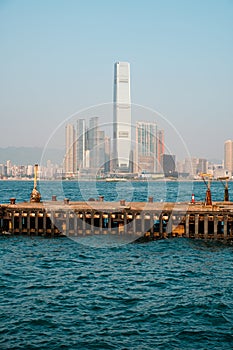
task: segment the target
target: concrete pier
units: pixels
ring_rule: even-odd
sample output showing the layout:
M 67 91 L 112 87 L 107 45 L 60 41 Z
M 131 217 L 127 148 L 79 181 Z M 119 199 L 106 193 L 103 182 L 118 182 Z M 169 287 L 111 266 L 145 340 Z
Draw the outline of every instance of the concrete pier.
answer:
M 24 235 L 67 236 L 100 235 L 110 234 L 119 235 L 131 235 L 133 239 L 143 237 L 150 240 L 173 237 L 184 237 L 209 240 L 221 240 L 228 241 L 233 239 L 233 202 L 213 202 L 211 206 L 203 203 L 168 203 L 154 202 L 152 198 L 149 198 L 148 202 L 134 202 L 128 203 L 124 200 L 117 202 L 104 202 L 103 198 L 97 201 L 83 202 L 71 202 L 67 198 L 63 201 L 57 201 L 54 196 L 50 202 L 27 202 L 19 203 L 13 198 L 10 199 L 9 204 L 0 204 L 0 234 Z

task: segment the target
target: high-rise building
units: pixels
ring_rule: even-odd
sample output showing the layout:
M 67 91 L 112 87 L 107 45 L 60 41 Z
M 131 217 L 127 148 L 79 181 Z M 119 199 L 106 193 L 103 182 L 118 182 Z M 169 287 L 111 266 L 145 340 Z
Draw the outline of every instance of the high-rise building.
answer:
M 98 130 L 97 139 L 97 165 L 98 169 L 103 169 L 104 171 L 105 163 L 105 132 L 102 130 Z
M 207 159 L 201 158 L 198 159 L 197 170 L 197 174 L 206 173 L 207 173 L 208 164 Z
M 157 168 L 157 127 L 156 123 L 152 122 L 137 122 L 136 125 L 136 167 L 137 171 L 143 171 L 151 173 L 156 172 Z
M 105 136 L 104 140 L 105 146 L 105 160 L 104 169 L 105 173 L 109 173 L 111 170 L 111 141 L 110 137 L 106 136 Z
M 11 160 L 7 160 L 6 164 L 7 168 L 7 175 L 10 176 L 11 176 L 12 172 L 12 164 Z
M 116 62 L 114 68 L 114 96 L 113 100 L 114 104 L 113 119 L 113 158 L 115 168 L 124 171 L 129 171 L 129 160 L 131 148 L 131 108 L 130 85 L 130 67 L 129 63 L 125 62 Z
M 75 174 L 76 172 L 76 139 L 74 126 L 71 124 L 67 124 L 66 127 L 66 145 L 65 164 L 65 170 L 66 176 L 71 176 Z
M 85 168 L 86 166 L 86 156 L 85 158 L 86 152 L 86 131 L 85 120 L 83 119 L 78 119 L 77 122 L 76 136 L 77 140 L 76 142 L 77 144 L 77 168 L 80 169 Z
M 224 166 L 227 171 L 230 172 L 230 177 L 233 173 L 233 141 L 229 140 L 227 140 L 224 144 Z
M 89 123 L 89 127 L 87 131 L 87 145 L 86 149 L 88 150 L 88 155 L 86 151 L 86 155 L 87 159 L 86 161 L 87 167 L 91 168 L 96 173 L 104 169 L 105 159 L 105 132 L 99 128 L 99 118 L 97 117 L 91 117 Z
M 98 146 L 99 126 L 99 118 L 97 117 L 91 117 L 89 123 L 89 127 L 87 135 L 88 143 L 88 148 L 90 152 L 90 168 L 92 168 L 94 169 L 98 167 Z
M 162 172 L 163 171 L 162 162 L 162 157 L 165 152 L 164 137 L 164 130 L 158 130 L 157 135 L 157 170 L 158 172 Z

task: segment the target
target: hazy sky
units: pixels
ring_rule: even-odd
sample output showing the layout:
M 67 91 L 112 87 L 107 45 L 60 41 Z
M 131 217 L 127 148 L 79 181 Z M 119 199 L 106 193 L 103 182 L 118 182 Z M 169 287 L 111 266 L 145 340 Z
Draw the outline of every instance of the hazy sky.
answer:
M 1 128 L 0 147 L 15 146 L 43 146 L 55 128 L 66 118 L 83 108 L 112 101 L 113 89 L 113 66 L 115 61 L 128 61 L 131 65 L 131 90 L 132 102 L 157 110 L 167 118 L 177 129 L 184 139 L 193 156 L 223 159 L 223 144 L 226 139 L 233 138 L 233 0 L 157 0 L 130 1 L 124 0 L 112 1 L 106 0 L 48 1 L 0 0 L 0 41 L 1 45 L 0 66 L 0 102 Z

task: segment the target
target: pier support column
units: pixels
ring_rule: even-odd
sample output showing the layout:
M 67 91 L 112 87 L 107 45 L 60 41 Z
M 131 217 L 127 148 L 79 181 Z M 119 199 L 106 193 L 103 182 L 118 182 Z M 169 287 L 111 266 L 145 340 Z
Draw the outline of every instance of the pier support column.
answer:
M 91 233 L 94 233 L 94 211 L 92 211 L 91 214 Z
M 43 234 L 46 234 L 47 228 L 47 213 L 45 209 L 43 212 Z
M 67 211 L 66 214 L 66 236 L 69 237 L 70 225 L 69 226 L 70 222 L 70 211 Z
M 199 214 L 195 214 L 195 237 L 196 239 L 199 238 Z
M 102 235 L 103 229 L 103 214 L 102 211 L 99 215 L 99 230 Z
M 54 219 L 55 215 L 54 210 L 51 210 L 50 214 L 51 214 L 50 218 L 51 226 L 51 235 L 54 236 L 55 230 Z
M 27 234 L 30 235 L 31 228 L 30 223 L 31 219 L 30 221 L 31 211 L 28 211 L 27 214 Z
M 150 220 L 150 235 L 153 236 L 154 232 L 154 215 L 155 214 L 151 213 Z
M 14 234 L 15 227 L 14 222 L 15 215 L 15 211 L 12 211 L 11 214 L 11 219 L 9 223 L 9 232 Z
M 36 211 L 35 214 L 35 234 L 38 235 L 38 211 Z
M 74 235 L 77 236 L 78 234 L 78 220 L 77 213 L 74 212 Z
M 136 234 L 136 214 L 135 213 L 131 214 L 133 215 L 133 222 L 132 220 L 133 226 L 133 234 Z
M 141 218 L 141 233 L 144 234 L 145 234 L 145 217 L 144 212 L 141 212 L 140 216 Z
M 127 227 L 127 212 L 124 212 L 124 234 L 127 234 L 127 230 L 128 232 Z
M 112 230 L 111 225 L 111 213 L 109 213 L 108 216 L 108 233 L 111 233 L 111 228 Z
M 159 233 L 160 237 L 163 237 L 163 213 L 161 213 L 161 215 L 159 217 Z
M 230 225 L 230 237 L 232 240 L 233 234 L 233 224 L 232 217 L 231 215 L 230 222 L 227 223 Z
M 172 214 L 171 214 L 168 219 L 166 230 L 167 235 L 170 237 L 172 233 Z
M 214 215 L 214 239 L 217 240 L 217 235 L 218 223 L 218 219 L 217 215 Z
M 86 232 L 86 216 L 84 211 L 83 214 L 82 219 L 83 217 L 82 224 L 82 230 L 83 232 L 81 233 L 85 234 Z
M 21 235 L 22 231 L 22 211 L 19 211 L 19 232 Z
M 228 239 L 227 238 L 227 232 L 228 220 L 228 216 L 226 215 L 224 215 L 224 240 Z
M 185 235 L 188 239 L 190 235 L 189 234 L 189 214 L 186 214 L 185 219 Z
M 204 214 L 204 239 L 207 239 L 208 237 L 208 221 L 209 219 L 208 214 Z

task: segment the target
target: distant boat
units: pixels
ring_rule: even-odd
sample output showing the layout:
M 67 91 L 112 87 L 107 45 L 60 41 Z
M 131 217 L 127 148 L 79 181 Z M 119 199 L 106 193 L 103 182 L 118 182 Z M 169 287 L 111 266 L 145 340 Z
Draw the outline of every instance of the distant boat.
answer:
M 105 181 L 108 182 L 127 182 L 128 180 L 124 178 L 119 178 L 113 177 L 115 178 L 106 178 Z

